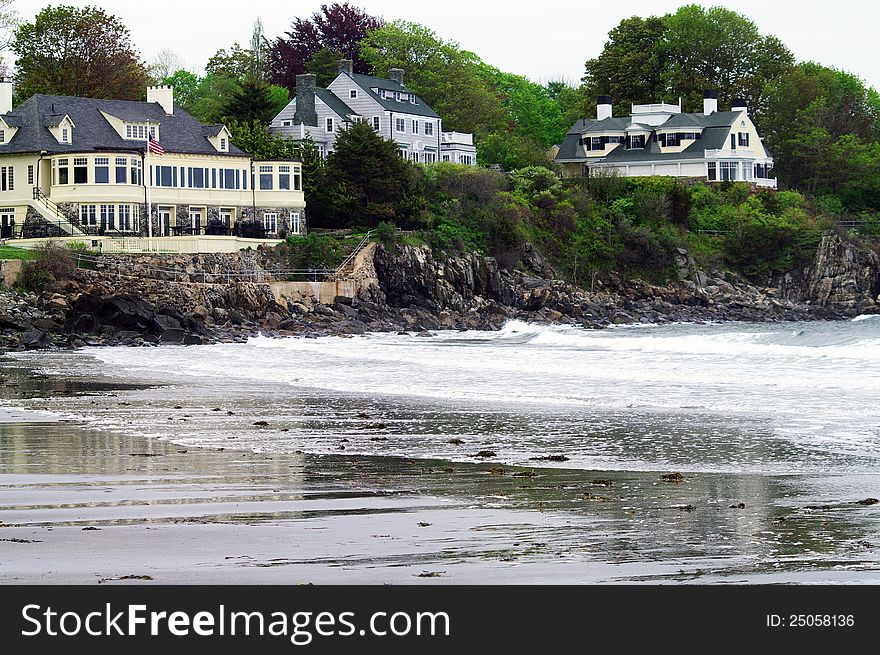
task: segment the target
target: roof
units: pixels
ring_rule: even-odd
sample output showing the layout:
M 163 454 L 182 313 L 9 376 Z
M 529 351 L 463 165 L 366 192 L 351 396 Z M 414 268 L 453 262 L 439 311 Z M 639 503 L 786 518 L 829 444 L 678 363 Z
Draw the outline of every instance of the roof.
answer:
M 682 151 L 662 153 L 658 144 L 651 139 L 646 144 L 646 148 L 628 150 L 622 147 L 616 147 L 603 157 L 587 157 L 579 145 L 580 135 L 584 133 L 596 133 L 612 130 L 611 125 L 616 124 L 623 125 L 617 131 L 629 130 L 629 118 L 606 118 L 601 121 L 586 119 L 577 121 L 567 133 L 556 156 L 556 161 L 593 161 L 597 162 L 662 161 L 693 159 L 701 159 L 705 157 L 705 150 L 722 149 L 726 146 L 726 140 L 729 129 L 742 114 L 738 111 L 716 112 L 707 116 L 700 114 L 676 114 L 661 125 L 645 127 L 650 131 L 663 130 L 674 127 L 698 127 L 702 129 L 701 139 L 695 141 Z
M 370 94 L 370 97 L 384 108 L 390 111 L 436 118 L 441 117 L 416 94 L 405 86 L 393 80 L 355 73 L 350 76 L 352 80 L 366 92 Z M 373 92 L 373 88 L 383 89 L 415 95 L 418 101 L 416 104 L 384 98 Z
M 230 144 L 228 152 L 219 152 L 207 139 L 205 126 L 175 104 L 173 115 L 168 115 L 158 103 L 59 96 L 36 94 L 5 116 L 4 120 L 20 121 L 20 128 L 11 140 L 0 146 L 0 153 L 28 153 L 45 151 L 49 153 L 81 152 L 113 150 L 144 150 L 144 142 L 122 139 L 101 112 L 129 122 L 148 122 L 158 124 L 160 141 L 166 152 L 220 156 L 246 156 L 243 151 Z M 47 128 L 58 124 L 66 114 L 76 126 L 71 144 L 60 144 Z
M 343 118 L 352 115 L 358 115 L 358 113 L 352 109 L 336 95 L 330 90 L 323 88 L 315 88 L 315 95 L 330 109 L 339 116 Z

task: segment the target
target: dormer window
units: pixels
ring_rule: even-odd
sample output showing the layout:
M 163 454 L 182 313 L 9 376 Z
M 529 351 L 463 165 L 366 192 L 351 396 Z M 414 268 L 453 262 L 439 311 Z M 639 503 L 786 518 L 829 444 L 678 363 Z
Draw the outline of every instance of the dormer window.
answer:
M 349 98 L 352 99 L 357 99 L 358 97 L 358 91 L 355 89 L 350 89 L 349 94 Z
M 228 145 L 227 140 L 225 137 L 221 137 L 220 142 L 220 151 L 224 151 L 222 152 L 228 151 Z
M 0 143 L 6 143 L 5 130 L 0 129 Z
M 411 104 L 418 104 L 417 101 L 416 96 L 414 95 L 410 95 L 410 100 Z
M 64 143 L 70 143 L 70 133 L 69 128 L 62 128 L 62 135 L 61 142 Z
M 125 138 L 129 140 L 135 140 L 146 141 L 148 136 L 158 140 L 156 125 L 149 125 L 145 123 L 141 124 L 137 123 L 127 123 L 125 126 Z

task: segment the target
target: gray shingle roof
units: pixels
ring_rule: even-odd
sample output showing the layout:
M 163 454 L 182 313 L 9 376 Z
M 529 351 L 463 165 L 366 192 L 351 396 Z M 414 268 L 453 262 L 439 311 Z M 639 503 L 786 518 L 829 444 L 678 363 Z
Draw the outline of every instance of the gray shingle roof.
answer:
M 716 112 L 707 116 L 700 114 L 677 114 L 661 125 L 654 127 L 654 131 L 671 128 L 702 127 L 701 139 L 695 141 L 681 152 L 673 153 L 661 153 L 658 143 L 649 138 L 645 148 L 628 150 L 619 145 L 603 157 L 586 157 L 579 145 L 579 138 L 582 133 L 613 131 L 612 125 L 621 125 L 615 129 L 622 130 L 629 122 L 629 117 L 621 118 L 607 118 L 601 121 L 585 119 L 577 121 L 567 133 L 556 156 L 556 161 L 594 161 L 598 162 L 667 161 L 690 159 L 701 159 L 705 157 L 705 150 L 722 149 L 726 147 L 726 137 L 729 129 L 740 116 L 742 112 Z
M 419 97 L 404 86 L 393 80 L 354 73 L 350 78 L 377 102 L 387 110 L 397 112 L 436 118 L 441 117 Z M 371 90 L 374 88 L 382 89 L 416 95 L 418 101 L 416 105 L 408 101 L 404 102 L 383 98 Z
M 21 127 L 8 143 L 0 144 L 0 153 L 33 153 L 43 151 L 52 153 L 102 151 L 107 150 L 140 151 L 144 149 L 144 142 L 122 139 L 101 112 L 127 121 L 158 122 L 160 142 L 165 151 L 171 153 L 202 154 L 218 156 L 245 156 L 244 152 L 230 144 L 228 153 L 220 153 L 207 139 L 204 125 L 175 104 L 173 115 L 167 115 L 158 103 L 43 95 L 37 93 L 4 117 L 21 121 Z M 67 114 L 75 125 L 71 144 L 60 144 L 52 135 L 46 125 L 54 125 Z
M 318 87 L 315 91 L 316 96 L 326 105 L 341 118 L 346 119 L 351 115 L 357 115 L 357 112 L 352 109 L 330 90 Z

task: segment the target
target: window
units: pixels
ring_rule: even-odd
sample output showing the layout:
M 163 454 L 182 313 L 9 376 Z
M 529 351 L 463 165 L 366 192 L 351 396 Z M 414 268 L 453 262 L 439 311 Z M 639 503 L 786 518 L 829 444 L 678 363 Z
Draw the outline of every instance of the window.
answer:
M 375 115 L 372 119 L 372 125 L 374 130 L 379 131 L 380 129 L 380 117 Z
M 57 159 L 56 175 L 54 182 L 58 185 L 65 185 L 69 184 L 69 161 L 67 158 Z
M 419 156 L 417 152 L 414 152 L 410 153 L 410 158 L 413 162 L 417 162 L 419 158 Z
M 283 120 L 282 122 L 282 126 L 284 127 L 288 127 L 292 126 L 292 121 L 288 120 Z
M 176 186 L 175 182 L 176 174 L 176 167 L 166 166 L 156 166 L 155 168 L 157 173 L 155 183 L 156 186 L 169 187 Z
M 708 181 L 717 181 L 717 169 L 716 162 L 708 162 L 707 177 Z
M 96 184 L 109 184 L 109 158 L 105 157 L 95 157 L 95 175 L 94 180 Z
M 279 190 L 290 190 L 290 165 L 279 165 Z
M 266 232 L 270 234 L 275 234 L 277 231 L 277 220 L 278 216 L 277 213 L 265 213 L 263 217 L 264 227 Z
M 462 155 L 461 158 L 461 163 L 463 164 L 470 165 L 474 162 L 472 156 L 468 155 Z
M 737 162 L 720 162 L 720 178 L 722 181 L 737 180 Z
M 302 191 L 302 186 L 301 180 L 302 178 L 301 174 L 301 170 L 299 167 L 295 167 L 294 170 L 293 183 L 294 181 L 294 191 Z
M 446 162 L 450 161 L 450 156 L 448 155 L 443 155 L 442 157 L 442 161 Z
M 291 224 L 291 229 L 292 233 L 297 234 L 301 234 L 300 213 L 298 212 L 291 212 L 290 216 Z
M 330 133 L 334 131 L 333 118 L 331 117 L 327 117 L 326 120 L 326 132 Z
M 96 205 L 92 204 L 90 205 L 80 205 L 80 223 L 84 226 L 96 226 L 97 222 Z
M 130 160 L 130 184 L 135 185 L 142 185 L 142 162 L 140 159 L 132 158 Z
M 425 132 L 424 130 L 425 135 L 433 135 L 433 124 L 430 122 L 426 122 L 424 126 L 425 130 Z
M 410 103 L 416 105 L 414 104 L 418 104 L 417 101 L 417 99 L 415 95 L 410 95 Z
M 62 137 L 61 142 L 64 143 L 68 143 L 70 142 L 69 137 L 69 129 L 67 128 L 62 128 Z
M 116 229 L 115 210 L 115 205 L 101 204 L 100 207 L 100 225 L 102 229 L 109 229 L 114 230 Z
M 132 222 L 132 218 L 131 205 L 118 205 L 118 229 L 121 231 L 131 232 L 137 228 L 136 224 Z
M 731 144 L 731 148 L 732 150 L 736 150 L 737 146 L 737 135 L 732 133 L 730 137 Z
M 202 224 L 203 208 L 196 208 L 190 207 L 189 212 L 190 224 L 192 228 L 194 233 L 198 233 L 200 230 Z
M 645 135 L 631 135 L 627 137 L 627 149 L 643 149 L 645 146 Z
M 401 102 L 401 95 L 399 91 L 395 91 L 394 94 L 394 99 L 399 102 L 400 100 Z
M 220 150 L 222 151 L 226 151 L 228 150 L 227 139 L 223 136 L 220 140 Z
M 749 132 L 739 132 L 738 145 L 740 146 L 749 147 Z
M 395 127 L 396 131 L 400 132 L 404 132 L 405 130 L 405 120 L 402 118 L 396 118 L 395 121 Z
M 34 183 L 34 165 L 28 165 L 27 170 L 27 184 L 31 187 Z
M 414 134 L 418 134 L 419 132 L 419 124 L 417 120 L 413 120 L 412 123 L 412 133 Z
M 602 137 L 591 137 L 590 148 L 592 150 L 604 150 L 606 141 L 604 141 Z
M 128 181 L 128 159 L 123 157 L 123 158 L 115 158 L 115 184 L 126 184 Z
M 749 180 L 749 173 L 750 167 L 747 162 L 741 162 L 741 179 L 745 180 Z
M 261 165 L 259 168 L 259 190 L 273 190 L 273 177 L 272 172 L 274 168 L 270 165 Z
M 219 222 L 226 227 L 231 227 L 233 222 L 233 208 L 219 208 Z
M 401 93 L 400 96 L 399 101 L 403 102 L 407 102 L 409 97 L 410 96 L 406 93 Z
M 6 142 L 5 137 L 5 130 L 0 129 L 0 143 L 4 143 Z
M 435 153 L 429 152 L 425 152 L 424 155 L 424 162 L 427 163 L 433 163 L 436 161 L 436 157 Z
M 2 166 L 0 169 L 0 191 L 14 191 L 14 168 L 11 166 Z
M 196 167 L 194 168 L 189 168 L 188 171 L 189 187 L 192 188 L 201 189 L 205 188 L 206 174 L 207 169 Z
M 74 178 L 74 184 L 88 184 L 88 160 L 84 157 L 73 158 Z
M 406 159 L 407 157 L 407 151 L 404 149 L 399 149 L 398 151 L 398 155 L 403 158 Z
M 349 92 L 349 98 L 352 99 L 357 99 L 358 97 L 358 91 L 355 89 L 350 89 Z

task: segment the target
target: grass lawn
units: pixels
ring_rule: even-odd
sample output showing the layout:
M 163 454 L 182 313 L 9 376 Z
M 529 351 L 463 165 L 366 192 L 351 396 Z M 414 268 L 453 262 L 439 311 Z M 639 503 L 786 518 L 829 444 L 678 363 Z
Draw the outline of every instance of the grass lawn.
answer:
M 5 259 L 14 259 L 27 260 L 34 259 L 36 255 L 30 250 L 6 246 L 0 246 L 0 260 Z

